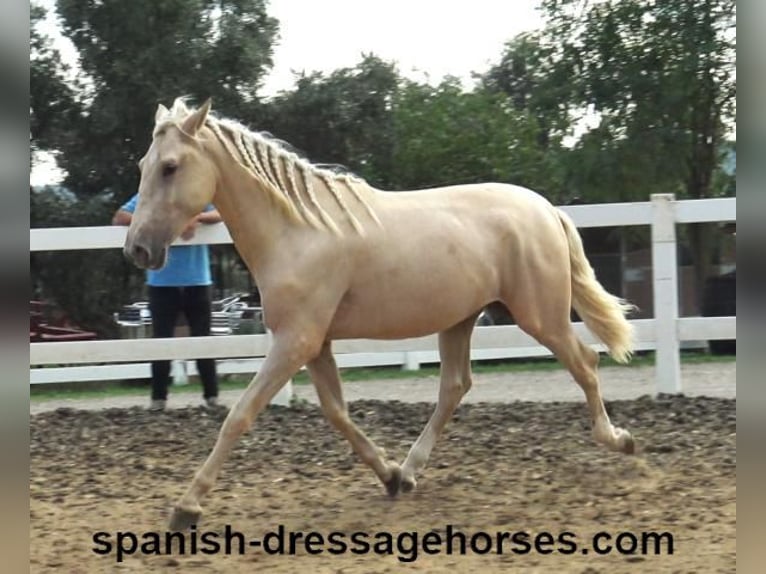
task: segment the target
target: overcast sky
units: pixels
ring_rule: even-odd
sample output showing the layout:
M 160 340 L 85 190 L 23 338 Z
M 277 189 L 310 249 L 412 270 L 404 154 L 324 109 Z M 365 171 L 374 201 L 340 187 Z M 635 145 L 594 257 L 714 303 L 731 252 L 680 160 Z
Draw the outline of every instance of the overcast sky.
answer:
M 273 51 L 274 65 L 264 84 L 261 95 L 267 96 L 293 87 L 293 72 L 331 71 L 343 67 L 353 66 L 359 62 L 362 54 L 371 52 L 388 61 L 395 61 L 403 75 L 422 81 L 427 78 L 435 83 L 446 75 L 458 76 L 468 83 L 472 72 L 482 72 L 499 59 L 504 43 L 520 32 L 538 28 L 542 23 L 536 8 L 539 0 L 473 0 L 457 3 L 434 0 L 387 0 L 383 1 L 337 0 L 308 1 L 304 0 L 269 0 L 269 13 L 279 20 L 279 37 Z M 44 29 L 58 39 L 57 43 L 65 60 L 72 61 L 75 53 L 71 44 L 59 35 L 51 16 Z M 48 161 L 33 170 L 32 184 L 41 184 L 57 178 Z M 46 9 L 54 6 L 55 0 L 38 0 Z
M 456 3 L 433 0 L 395 0 L 377 1 L 323 0 L 319 2 L 307 2 L 303 0 L 270 0 L 270 13 L 280 21 L 280 38 L 274 52 L 274 69 L 265 82 L 263 93 L 268 94 L 292 87 L 292 71 L 329 71 L 358 64 L 362 53 L 372 52 L 386 60 L 397 61 L 400 73 L 423 81 L 425 72 L 435 82 L 448 74 L 468 79 L 472 72 L 482 72 L 499 59 L 504 43 L 520 32 L 540 27 L 541 21 L 536 10 L 538 0 L 474 0 Z

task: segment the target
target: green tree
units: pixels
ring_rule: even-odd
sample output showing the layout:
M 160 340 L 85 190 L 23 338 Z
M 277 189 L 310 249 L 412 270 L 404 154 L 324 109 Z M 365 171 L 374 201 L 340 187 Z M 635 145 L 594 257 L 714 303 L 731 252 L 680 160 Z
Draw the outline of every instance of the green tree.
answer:
M 280 94 L 260 110 L 252 123 L 286 141 L 313 161 L 340 164 L 365 177 L 373 184 L 386 189 L 400 189 L 489 180 L 513 182 L 553 191 L 558 190 L 556 171 L 545 146 L 535 144 L 541 131 L 537 118 L 527 110 L 516 110 L 502 91 L 488 89 L 466 92 L 455 78 L 447 79 L 436 87 L 402 79 L 393 65 L 367 54 L 357 66 L 337 70 L 328 75 L 317 73 L 301 76 L 294 90 Z M 557 134 L 548 137 L 550 149 L 557 146 L 561 136 Z
M 570 99 L 570 81 L 562 67 L 554 65 L 557 54 L 555 47 L 543 44 L 539 32 L 529 32 L 520 34 L 508 41 L 498 63 L 479 76 L 483 88 L 491 92 L 506 93 L 516 111 L 529 113 L 536 119 L 538 126 L 537 144 L 542 150 L 556 151 L 571 128 L 572 119 L 566 104 Z
M 30 152 L 41 151 L 54 151 L 60 138 L 66 131 L 66 126 L 76 121 L 79 110 L 75 92 L 65 78 L 67 68 L 62 62 L 60 54 L 54 47 L 50 38 L 40 32 L 39 27 L 45 16 L 45 11 L 41 6 L 32 4 L 30 8 Z
M 394 112 L 394 175 L 397 186 L 404 188 L 417 188 L 453 184 L 493 181 L 514 183 L 553 193 L 556 187 L 554 171 L 541 147 L 536 144 L 541 129 L 535 117 L 523 110 L 516 110 L 506 95 L 485 90 L 464 91 L 456 78 L 448 78 L 435 87 L 414 82 L 404 82 L 395 101 Z
M 266 0 L 136 0 L 128 3 L 115 0 L 58 0 L 57 7 L 64 33 L 74 44 L 78 52 L 84 89 L 81 95 L 78 119 L 66 125 L 55 146 L 60 152 L 59 162 L 68 174 L 65 182 L 76 194 L 95 195 L 107 190 L 113 191 L 115 201 L 124 200 L 137 190 L 138 176 L 136 162 L 148 147 L 154 111 L 158 102 L 170 103 L 177 96 L 186 95 L 198 100 L 212 95 L 220 111 L 236 115 L 253 102 L 262 77 L 271 64 L 271 46 L 277 31 L 277 22 L 266 14 Z
M 295 89 L 281 94 L 271 100 L 253 123 L 289 143 L 313 161 L 342 165 L 368 179 L 372 184 L 385 187 L 391 183 L 392 157 L 392 103 L 400 80 L 394 65 L 372 55 L 364 55 L 360 63 L 353 67 L 339 69 L 327 75 L 317 72 L 299 77 Z
M 704 198 L 713 196 L 728 187 L 712 185 L 721 166 L 720 150 L 735 119 L 735 27 L 736 9 L 734 0 L 669 0 L 662 2 L 643 0 L 607 0 L 595 3 L 566 0 L 542 0 L 547 22 L 542 34 L 544 44 L 552 47 L 557 74 L 569 77 L 571 91 L 567 103 L 569 110 L 590 108 L 600 115 L 600 125 L 580 139 L 568 160 L 567 185 L 587 200 L 645 200 L 652 192 L 672 192 L 683 198 Z M 710 256 L 710 225 L 692 225 L 689 232 L 697 277 L 698 294 L 708 273 Z

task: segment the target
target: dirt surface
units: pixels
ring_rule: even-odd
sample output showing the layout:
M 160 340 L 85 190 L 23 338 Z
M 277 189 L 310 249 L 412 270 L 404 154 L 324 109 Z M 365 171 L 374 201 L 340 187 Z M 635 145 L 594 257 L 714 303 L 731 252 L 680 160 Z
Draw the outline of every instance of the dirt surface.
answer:
M 31 416 L 30 502 L 32 572 L 294 572 L 364 574 L 380 572 L 734 572 L 736 568 L 736 399 L 662 395 L 607 402 L 614 423 L 633 430 L 640 451 L 634 457 L 608 452 L 593 443 L 583 402 L 541 402 L 471 403 L 462 405 L 437 444 L 415 492 L 390 500 L 370 470 L 361 464 L 312 403 L 292 408 L 270 407 L 236 447 L 216 486 L 203 504 L 205 512 L 196 532 L 213 531 L 222 543 L 226 524 L 252 541 L 283 525 L 286 531 L 342 532 L 348 538 L 355 530 L 368 533 L 389 532 L 395 537 L 391 554 L 328 554 L 310 555 L 301 542 L 296 556 L 270 555 L 260 548 L 245 548 L 244 555 L 188 555 L 179 555 L 176 539 L 173 556 L 132 554 L 117 564 L 115 553 L 95 554 L 94 533 L 125 531 L 145 536 L 141 541 L 150 544 L 153 535 L 163 537 L 169 508 L 174 504 L 215 441 L 225 408 L 211 413 L 191 406 L 153 414 L 139 407 L 84 410 L 61 408 Z M 403 459 L 434 407 L 426 402 L 359 400 L 350 403 L 351 417 L 397 462 Z M 662 543 L 662 555 L 598 555 L 591 549 L 592 536 L 599 531 L 640 533 L 646 530 L 672 533 L 673 556 Z M 517 553 L 527 546 L 510 537 L 503 540 L 503 553 L 498 555 L 496 539 L 489 554 L 445 555 L 447 525 L 474 539 L 480 551 L 487 545 L 482 532 L 530 533 L 529 541 L 543 533 L 573 533 L 543 545 L 551 554 Z M 428 554 L 421 549 L 413 562 L 402 562 L 396 557 L 412 558 L 411 536 L 396 537 L 414 530 L 421 539 L 432 530 L 442 536 L 441 554 Z M 461 544 L 453 537 L 453 551 Z
M 463 399 L 463 403 L 527 401 L 583 401 L 583 393 L 566 370 L 559 370 L 483 373 L 473 375 L 473 388 Z M 344 383 L 344 396 L 347 401 L 364 400 L 399 400 L 405 402 L 434 402 L 438 396 L 439 381 L 437 376 L 417 377 L 416 376 L 378 381 L 353 381 Z M 736 398 L 736 362 L 689 363 L 681 365 L 682 389 L 685 395 Z M 635 367 L 606 367 L 599 369 L 603 396 L 608 400 L 629 400 L 656 393 L 655 371 L 653 366 Z M 36 400 L 30 404 L 30 414 L 36 414 L 64 407 L 76 409 L 128 408 L 148 405 L 148 386 L 145 394 L 132 396 L 107 396 L 103 398 Z M 176 392 L 172 388 L 168 402 L 168 408 L 183 408 L 201 405 L 201 387 L 196 385 L 197 392 Z M 318 399 L 312 385 L 292 385 L 296 398 L 316 403 Z M 241 389 L 221 392 L 220 400 L 223 405 L 231 407 L 241 394 Z

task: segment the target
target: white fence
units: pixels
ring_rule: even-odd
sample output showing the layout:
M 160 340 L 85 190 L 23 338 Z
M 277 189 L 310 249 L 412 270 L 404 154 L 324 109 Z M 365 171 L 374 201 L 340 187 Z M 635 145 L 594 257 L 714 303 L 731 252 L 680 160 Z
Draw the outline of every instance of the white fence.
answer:
M 736 317 L 697 317 L 679 318 L 676 227 L 679 223 L 736 221 L 736 198 L 676 201 L 671 194 L 656 194 L 647 202 L 570 206 L 563 207 L 579 227 L 650 225 L 652 229 L 652 244 L 654 319 L 632 320 L 636 333 L 637 350 L 656 350 L 656 388 L 658 392 L 680 392 L 682 388 L 680 370 L 680 347 L 682 341 L 736 339 Z M 189 374 L 195 374 L 193 359 L 207 357 L 219 359 L 219 373 L 251 373 L 258 370 L 269 345 L 269 335 L 232 335 L 234 336 L 188 337 L 158 340 L 144 339 L 30 343 L 30 384 L 62 382 L 146 378 L 149 374 L 149 361 L 160 359 L 186 360 Z M 338 366 L 343 367 L 396 365 L 415 370 L 421 363 L 438 363 L 437 335 L 427 337 L 394 341 L 354 340 L 337 341 L 334 345 Z M 102 248 L 123 248 L 126 227 L 103 227 L 43 229 L 30 229 L 30 251 L 54 251 Z M 472 360 L 480 360 L 551 355 L 549 351 L 515 326 L 476 327 L 472 341 Z M 223 224 L 203 228 L 191 241 L 178 244 L 208 243 L 215 244 L 231 243 L 231 239 Z M 581 323 L 575 327 L 584 340 L 599 350 L 603 350 Z M 280 396 L 280 402 L 289 398 L 290 388 Z

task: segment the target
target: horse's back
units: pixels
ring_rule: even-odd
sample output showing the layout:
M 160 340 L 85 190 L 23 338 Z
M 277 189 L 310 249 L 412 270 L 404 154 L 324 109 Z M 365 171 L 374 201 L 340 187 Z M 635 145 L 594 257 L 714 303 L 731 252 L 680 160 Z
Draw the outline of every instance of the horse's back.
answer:
M 537 192 L 525 187 L 511 184 L 495 182 L 483 183 L 463 184 L 415 190 L 379 192 L 377 195 L 385 201 L 389 200 L 395 203 L 411 204 L 415 206 L 431 204 L 446 205 L 463 205 L 467 202 L 476 207 L 495 207 L 498 203 L 519 206 L 535 206 L 540 209 L 543 205 L 552 206 L 547 200 Z
M 455 239 L 472 241 L 482 245 L 476 247 L 487 254 L 497 247 L 507 252 L 508 248 L 525 243 L 551 241 L 551 233 L 559 239 L 563 238 L 557 212 L 554 206 L 540 194 L 524 187 L 499 183 L 470 184 L 403 192 L 385 192 L 380 194 L 379 212 L 385 237 L 397 237 L 403 233 L 414 243 L 421 241 L 432 243 L 437 237 L 446 242 Z

